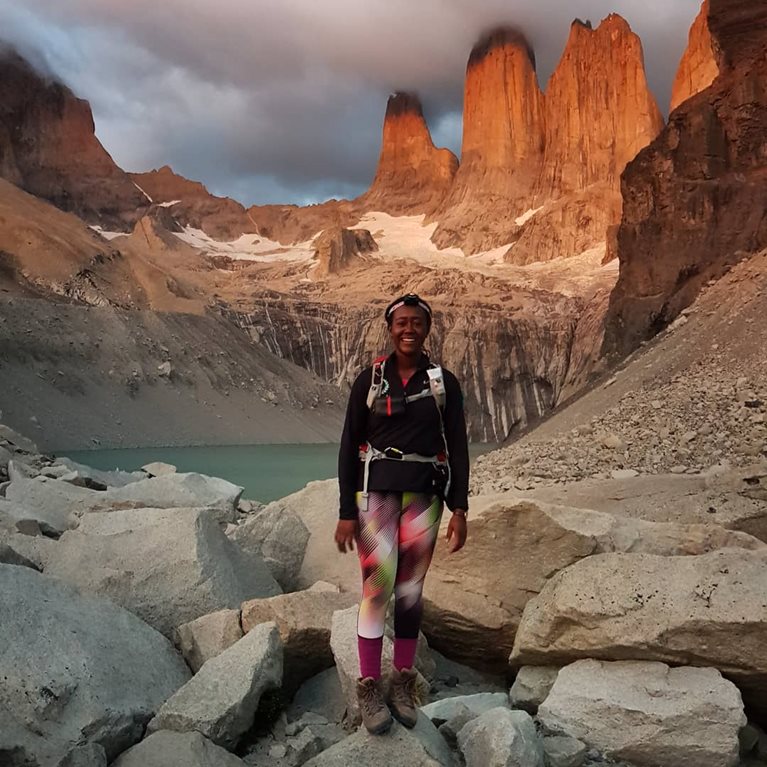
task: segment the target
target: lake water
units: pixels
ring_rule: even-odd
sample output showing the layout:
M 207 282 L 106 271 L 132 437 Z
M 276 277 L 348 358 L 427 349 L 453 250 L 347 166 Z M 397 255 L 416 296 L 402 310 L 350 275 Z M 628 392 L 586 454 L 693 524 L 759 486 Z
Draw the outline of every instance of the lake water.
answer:
M 69 451 L 60 453 L 78 462 L 103 470 L 119 469 L 133 472 L 149 462 L 160 461 L 175 465 L 182 472 L 195 472 L 223 478 L 245 488 L 244 497 L 267 502 L 283 497 L 303 488 L 309 481 L 325 479 L 337 476 L 337 444 L 312 444 L 290 445 L 269 445 L 163 448 L 103 449 L 88 451 Z M 493 449 L 495 445 L 478 444 L 469 446 L 472 458 Z

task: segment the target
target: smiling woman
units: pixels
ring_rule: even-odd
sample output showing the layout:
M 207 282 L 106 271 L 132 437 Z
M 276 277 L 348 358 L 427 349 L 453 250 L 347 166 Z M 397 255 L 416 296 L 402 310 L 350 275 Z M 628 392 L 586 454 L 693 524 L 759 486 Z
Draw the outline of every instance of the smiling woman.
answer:
M 449 552 L 458 551 L 466 542 L 469 464 L 462 392 L 453 374 L 432 362 L 423 350 L 431 326 L 432 312 L 428 303 L 413 293 L 394 300 L 384 313 L 394 351 L 360 374 L 352 387 L 339 454 L 340 517 L 334 538 L 342 554 L 357 545 L 363 580 L 363 594 L 358 617 L 358 642 L 360 673 L 357 690 L 363 721 L 369 731 L 376 734 L 389 730 L 392 720 L 380 689 L 382 647 L 385 616 L 391 596 L 395 595 L 395 636 L 390 711 L 404 726 L 413 727 L 417 719 L 414 660 L 423 609 L 422 588 L 435 546 L 444 503 L 453 511 L 446 535 Z

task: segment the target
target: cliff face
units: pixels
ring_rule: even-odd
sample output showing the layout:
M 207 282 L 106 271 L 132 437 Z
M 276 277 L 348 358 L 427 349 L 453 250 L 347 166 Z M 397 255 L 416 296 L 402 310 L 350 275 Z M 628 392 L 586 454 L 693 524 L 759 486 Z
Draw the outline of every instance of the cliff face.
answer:
M 473 440 L 499 441 L 543 415 L 555 405 L 567 380 L 572 345 L 582 301 L 551 295 L 537 297 L 536 311 L 515 312 L 478 303 L 457 307 L 448 313 L 437 312 L 427 344 L 432 358 L 441 362 L 457 375 L 463 386 L 469 432 Z M 342 301 L 318 300 L 271 293 L 223 310 L 226 317 L 249 332 L 255 343 L 331 382 L 350 385 L 357 373 L 390 347 L 381 308 L 372 301 L 358 307 Z M 449 284 L 457 296 L 469 289 L 464 281 L 444 274 L 427 278 Z M 416 289 L 409 282 L 405 290 Z
M 313 278 L 324 278 L 341 271 L 352 263 L 356 258 L 365 253 L 378 251 L 378 247 L 369 231 L 361 229 L 351 230 L 343 228 L 331 228 L 322 232 L 315 240 L 315 256 L 318 261 L 313 273 Z
M 441 203 L 458 169 L 458 160 L 448 149 L 437 149 L 434 145 L 418 98 L 412 94 L 398 93 L 389 97 L 384 123 L 381 152 L 375 178 L 368 192 L 357 201 L 364 210 L 384 210 L 393 215 L 429 213 Z
M 546 90 L 545 149 L 541 171 L 535 186 L 535 208 L 542 208 L 531 220 L 507 255 L 509 262 L 522 264 L 576 254 L 605 241 L 607 228 L 620 220 L 621 210 L 619 192 L 620 175 L 628 162 L 660 132 L 664 121 L 647 85 L 641 42 L 621 17 L 612 14 L 594 29 L 577 21 L 573 23 L 566 48 Z
M 467 67 L 464 96 L 464 114 L 461 164 L 449 195 L 434 217 L 439 223 L 432 240 L 441 248 L 459 244 L 468 253 L 475 253 L 509 242 L 516 236 L 518 229 L 514 219 L 528 209 L 531 192 L 540 170 L 544 145 L 544 105 L 535 70 L 534 56 L 526 40 L 515 30 L 506 28 L 494 31 L 475 46 L 471 53 Z
M 91 110 L 87 102 L 77 98 L 63 84 L 47 81 L 16 53 L 5 53 L 0 56 L 0 175 L 34 195 L 48 200 L 58 207 L 106 229 L 128 230 L 148 206 L 147 199 L 115 163 L 96 138 Z
M 509 30 L 498 31 L 479 43 L 472 52 L 467 70 L 464 106 L 464 130 L 461 164 L 450 193 L 434 217 L 439 223 L 432 240 L 440 247 L 456 245 L 471 254 L 513 242 L 505 258 L 512 263 L 523 264 L 577 254 L 605 241 L 606 229 L 620 220 L 619 178 L 627 162 L 655 137 L 664 123 L 646 82 L 641 42 L 622 18 L 613 14 L 595 30 L 577 21 L 572 25 L 566 49 L 543 95 L 538 86 L 533 53 L 519 34 Z
M 704 0 L 701 10 L 690 31 L 688 45 L 682 58 L 673 84 L 670 110 L 674 110 L 686 100 L 709 87 L 719 74 L 719 68 L 713 47 L 713 42 L 708 24 L 709 6 L 709 0 Z
M 628 166 L 623 179 L 624 214 L 618 234 L 620 277 L 610 301 L 604 347 L 605 352 L 625 354 L 673 320 L 693 300 L 705 282 L 722 274 L 732 263 L 767 246 L 767 188 L 763 182 L 767 154 L 767 6 L 743 0 L 710 0 L 709 23 L 721 73 L 712 86 L 679 106 L 662 134 Z
M 148 195 L 155 204 L 173 203 L 169 208 L 174 218 L 183 226 L 189 226 L 203 231 L 214 239 L 233 240 L 245 233 L 256 233 L 256 225 L 243 206 L 234 200 L 212 195 L 203 184 L 185 178 L 177 174 L 167 165 L 162 168 L 143 173 L 134 173 L 130 175 L 134 182 Z

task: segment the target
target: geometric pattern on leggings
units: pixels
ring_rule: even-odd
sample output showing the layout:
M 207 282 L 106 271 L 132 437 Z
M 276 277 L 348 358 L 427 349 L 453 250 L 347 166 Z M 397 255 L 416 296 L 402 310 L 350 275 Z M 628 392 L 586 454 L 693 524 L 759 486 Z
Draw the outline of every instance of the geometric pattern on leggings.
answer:
M 358 494 L 358 529 L 357 546 L 363 581 L 362 597 L 358 615 L 358 636 L 373 639 L 383 636 L 387 609 L 391 596 L 395 594 L 395 636 L 403 638 L 417 638 L 423 609 L 422 594 L 425 576 L 431 561 L 438 534 L 443 505 L 439 496 L 420 493 L 389 493 L 369 492 L 367 511 L 360 510 Z

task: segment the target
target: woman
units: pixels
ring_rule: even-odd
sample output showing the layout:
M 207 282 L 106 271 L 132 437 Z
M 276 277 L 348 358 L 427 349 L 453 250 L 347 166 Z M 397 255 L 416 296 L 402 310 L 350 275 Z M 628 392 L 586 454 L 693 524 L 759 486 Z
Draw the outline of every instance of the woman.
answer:
M 415 655 L 423 608 L 422 599 L 423 584 L 436 542 L 444 501 L 452 511 L 446 537 L 451 554 L 464 546 L 467 530 L 469 460 L 462 394 L 457 379 L 449 372 L 432 363 L 422 349 L 431 325 L 432 313 L 428 304 L 413 293 L 394 300 L 384 312 L 394 351 L 359 374 L 351 390 L 339 455 L 340 517 L 334 537 L 340 552 L 351 551 L 356 540 L 363 578 L 363 591 L 358 618 L 358 643 L 360 670 L 357 691 L 363 722 L 370 732 L 378 734 L 390 729 L 393 714 L 404 726 L 413 727 L 417 719 Z M 393 666 L 387 706 L 381 690 L 381 659 L 386 611 L 393 592 L 395 596 L 395 632 Z

